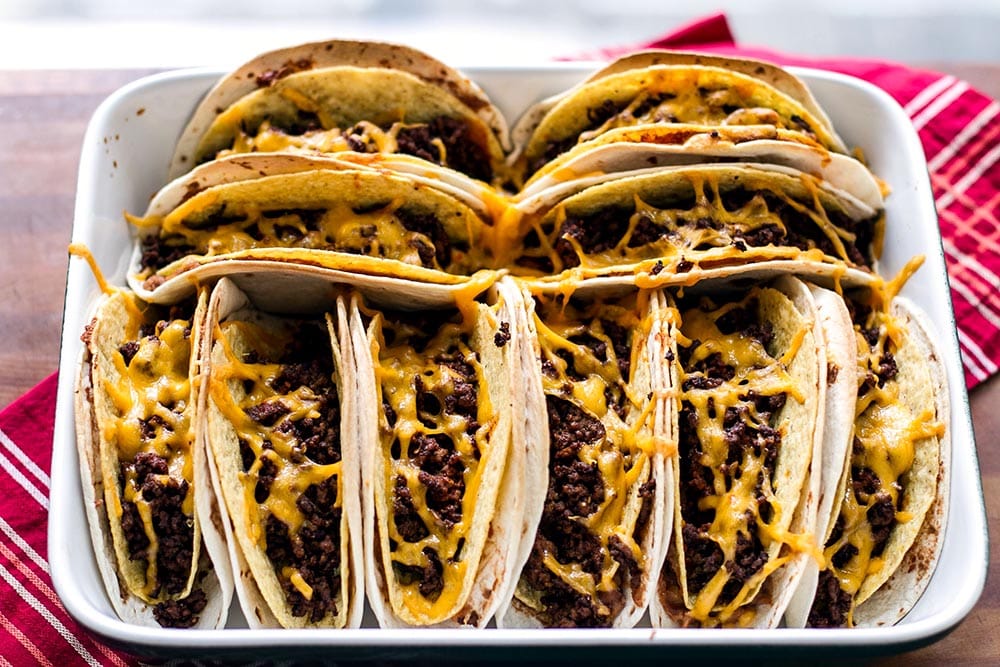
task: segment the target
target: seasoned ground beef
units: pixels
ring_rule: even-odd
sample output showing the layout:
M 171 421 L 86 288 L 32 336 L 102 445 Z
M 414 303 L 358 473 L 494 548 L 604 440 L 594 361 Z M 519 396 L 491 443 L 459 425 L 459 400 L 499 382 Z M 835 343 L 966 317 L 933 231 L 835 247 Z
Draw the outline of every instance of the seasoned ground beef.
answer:
M 190 516 L 186 515 L 183 510 L 184 501 L 187 496 L 189 485 L 187 480 L 172 478 L 165 482 L 156 476 L 147 476 L 141 487 L 142 496 L 150 505 L 153 527 L 158 539 L 158 548 L 156 554 L 158 583 L 170 594 L 175 595 L 179 593 L 185 588 L 191 571 L 193 555 L 193 523 Z
M 305 518 L 295 535 L 291 535 L 287 525 L 270 513 L 266 521 L 266 552 L 281 580 L 284 593 L 294 616 L 307 617 L 310 622 L 318 622 L 328 615 L 337 613 L 336 597 L 340 587 L 340 524 L 343 511 L 335 506 L 337 499 L 337 476 L 332 476 L 323 482 L 311 485 L 296 501 L 296 505 Z M 280 574 L 286 566 L 295 569 L 313 590 L 311 599 L 306 599 L 290 580 Z
M 742 532 L 737 533 L 736 551 L 733 559 L 725 562 L 725 567 L 730 576 L 719 598 L 719 603 L 725 603 L 731 601 L 741 589 L 744 583 L 759 571 L 767 563 L 768 555 L 755 534 L 749 536 Z
M 511 335 L 509 322 L 501 322 L 497 332 L 494 336 L 494 345 L 499 348 L 503 347 L 510 341 Z
M 769 224 L 750 230 L 729 228 L 711 217 L 704 217 L 693 220 L 678 218 L 678 224 L 698 229 L 710 228 L 729 233 L 731 243 L 741 250 L 751 247 L 784 246 L 806 250 L 817 247 L 829 256 L 839 256 L 831 241 L 806 213 L 797 210 L 769 192 L 757 193 L 740 190 L 733 190 L 722 195 L 722 204 L 729 211 L 737 210 L 756 198 L 780 218 L 782 225 Z M 601 209 L 586 219 L 568 215 L 556 235 L 554 249 L 563 261 L 565 269 L 577 266 L 580 261 L 567 237 L 575 239 L 585 254 L 594 254 L 616 247 L 630 230 L 630 221 L 635 209 L 621 208 Z M 857 236 L 854 241 L 842 239 L 848 260 L 858 266 L 869 267 L 871 262 L 871 245 L 874 237 L 875 219 L 854 221 L 837 211 L 829 210 L 827 214 L 833 224 Z M 643 216 L 632 229 L 627 245 L 631 248 L 642 247 L 674 235 L 681 242 L 676 233 L 657 223 L 647 216 Z M 661 203 L 666 208 L 684 210 L 694 206 L 694 199 Z M 707 250 L 721 244 L 714 240 L 684 249 L 696 251 Z M 651 205 L 658 206 L 659 202 L 651 201 Z
M 869 496 L 879 491 L 881 484 L 877 474 L 868 468 L 853 466 L 851 473 L 851 481 L 853 490 L 857 498 L 862 504 L 866 504 Z
M 139 341 L 128 341 L 119 347 L 119 351 L 123 358 L 125 365 L 129 366 L 132 360 L 139 349 Z
M 402 128 L 397 134 L 397 150 L 402 153 L 418 157 L 437 164 L 441 164 L 441 157 L 439 148 L 434 142 L 435 137 L 431 133 L 430 127 L 422 124 Z
M 135 504 L 128 502 L 122 502 L 121 527 L 123 531 L 129 556 L 133 560 L 145 560 L 147 556 L 146 550 L 150 544 L 148 537 L 145 532 L 143 523 Z
M 615 247 L 628 230 L 630 211 L 610 208 L 602 210 L 593 216 L 583 219 L 568 214 L 555 238 L 554 249 L 563 262 L 563 268 L 573 268 L 581 263 L 573 244 L 567 239 L 574 239 L 585 254 L 599 253 Z
M 866 516 L 872 530 L 873 543 L 872 555 L 877 556 L 881 555 L 894 527 L 896 510 L 890 495 L 885 492 L 880 492 L 875 496 L 874 503 L 867 509 Z
M 642 544 L 645 533 L 647 529 L 652 510 L 652 506 L 656 487 L 656 479 L 650 479 L 638 488 L 638 494 L 642 501 L 639 514 L 634 527 L 633 536 L 637 543 Z
M 401 207 L 394 212 L 401 225 L 410 232 L 421 234 L 430 242 L 430 246 L 422 244 L 417 247 L 423 267 L 445 269 L 451 264 L 452 247 L 451 241 L 439 219 L 432 212 L 419 212 Z
M 140 452 L 130 465 L 123 465 L 121 473 L 124 484 L 131 468 L 132 482 L 139 491 L 140 497 L 149 504 L 153 531 L 157 539 L 156 562 L 158 584 L 166 594 L 175 595 L 181 592 L 186 586 L 191 569 L 193 556 L 193 525 L 189 516 L 183 512 L 183 505 L 190 486 L 186 480 L 175 478 L 165 478 L 169 472 L 167 460 L 151 452 Z M 147 560 L 150 542 L 136 504 L 123 500 L 121 524 L 130 558 L 138 561 Z
M 851 608 L 851 596 L 840 588 L 839 581 L 831 571 L 827 570 L 820 573 L 815 596 L 808 618 L 807 625 L 811 627 L 820 628 L 843 627 L 847 621 L 848 614 Z
M 399 475 L 395 479 L 393 498 L 393 519 L 396 529 L 405 541 L 411 543 L 418 542 L 429 535 L 429 531 L 414 506 L 412 495 L 407 485 L 405 476 Z
M 549 485 L 535 544 L 523 575 L 531 586 L 542 593 L 542 601 L 546 608 L 547 624 L 563 627 L 595 627 L 607 625 L 624 604 L 624 600 L 609 600 L 613 608 L 610 616 L 600 615 L 592 600 L 568 587 L 543 564 L 544 553 L 551 553 L 561 563 L 578 563 L 582 570 L 598 578 L 603 564 L 604 554 L 600 540 L 578 518 L 591 515 L 600 505 L 605 495 L 603 480 L 596 466 L 579 460 L 576 455 L 584 444 L 598 441 L 606 435 L 603 425 L 570 402 L 547 395 L 551 452 Z
M 858 548 L 850 543 L 846 543 L 832 556 L 831 561 L 832 565 L 837 568 L 842 569 L 847 566 L 850 562 L 859 552 Z
M 441 521 L 446 527 L 451 528 L 462 519 L 462 500 L 465 490 L 464 474 L 466 469 L 459 453 L 454 450 L 446 436 L 417 433 L 412 436 L 410 447 L 410 460 L 421 469 L 417 478 L 425 488 L 427 506 Z
M 683 534 L 684 554 L 687 571 L 687 582 L 689 589 L 693 592 L 699 592 L 724 564 L 724 555 L 722 550 L 706 533 L 710 524 L 700 527 L 687 522 L 682 527 Z
M 444 587 L 443 576 L 443 566 L 436 552 L 431 547 L 426 547 L 421 551 L 427 560 L 426 565 L 420 566 L 408 565 L 393 561 L 392 565 L 397 582 L 405 587 L 419 581 L 418 590 L 422 596 L 432 601 L 438 598 Z
M 152 235 L 143 239 L 141 243 L 141 267 L 145 269 L 158 270 L 186 256 L 198 253 L 194 246 L 185 244 L 175 238 L 164 239 L 157 235 Z
M 439 355 L 435 358 L 435 362 L 447 367 L 452 371 L 451 384 L 451 391 L 444 399 L 444 409 L 446 413 L 465 417 L 471 428 L 466 427 L 469 432 L 474 432 L 478 425 L 476 419 L 478 415 L 478 380 L 473 366 L 459 356 Z
M 279 401 L 272 401 L 248 408 L 247 413 L 251 418 L 265 425 L 281 420 L 274 429 L 281 433 L 294 436 L 297 452 L 322 465 L 334 463 L 340 460 L 340 410 L 339 399 L 333 377 L 333 366 L 329 336 L 326 328 L 318 323 L 305 323 L 284 350 L 280 360 L 281 370 L 270 383 L 272 389 L 279 394 L 290 394 L 302 387 L 308 387 L 318 400 L 316 409 L 320 417 L 306 417 L 298 420 L 282 419 L 287 411 Z M 268 361 L 260 359 L 260 364 Z
M 255 78 L 255 82 L 258 87 L 268 87 L 274 84 L 278 80 L 294 73 L 307 70 L 312 68 L 314 63 L 310 58 L 302 58 L 297 60 L 288 60 L 279 67 L 275 69 L 269 69 L 259 74 Z
M 288 407 L 278 400 L 269 400 L 250 407 L 246 410 L 246 414 L 254 421 L 259 423 L 264 426 L 273 426 L 276 421 L 290 412 Z
M 260 457 L 261 465 L 258 470 L 258 480 L 256 485 L 254 494 L 256 502 L 260 503 L 264 503 L 270 494 L 270 488 L 274 481 L 279 471 L 278 465 L 272 459 L 270 455 L 262 453 Z
M 162 627 L 177 628 L 189 628 L 199 621 L 199 615 L 204 609 L 207 603 L 207 598 L 203 590 L 195 587 L 188 596 L 179 600 L 169 600 L 156 604 L 153 609 L 154 618 Z
M 566 584 L 555 574 L 544 565 L 544 554 L 555 550 L 554 544 L 544 535 L 540 534 L 536 538 L 529 558 L 522 573 L 526 583 L 534 589 L 542 592 L 541 601 L 545 608 L 546 624 L 555 627 L 606 627 L 622 607 L 610 609 L 610 614 L 601 615 L 598 608 L 589 597 L 581 594 Z
M 448 167 L 477 179 L 489 182 L 493 177 L 492 166 L 488 155 L 484 148 L 474 141 L 468 124 L 459 119 L 442 116 L 434 119 L 429 124 L 402 128 L 397 135 L 398 152 L 414 155 L 438 164 L 446 163 Z M 445 156 L 441 156 L 434 139 L 440 140 L 445 149 Z
M 622 569 L 626 571 L 631 578 L 637 578 L 640 574 L 640 568 L 632 552 L 617 535 L 612 535 L 608 541 L 608 550 L 613 559 L 618 562 Z
M 152 452 L 140 452 L 136 456 L 133 462 L 137 486 L 141 486 L 149 475 L 163 475 L 167 474 L 169 470 L 167 460 Z
M 664 231 L 647 215 L 641 215 L 638 220 L 627 243 L 627 247 L 632 248 L 640 247 L 654 243 L 664 235 Z
M 606 432 L 602 423 L 568 401 L 552 396 L 546 396 L 552 456 L 553 462 L 568 462 L 574 459 L 583 444 L 596 442 L 605 437 Z
M 624 327 L 619 325 L 612 321 L 601 319 L 601 326 L 603 331 L 611 341 L 621 376 L 624 382 L 628 382 L 630 377 L 631 363 L 631 347 L 628 336 L 629 330 Z

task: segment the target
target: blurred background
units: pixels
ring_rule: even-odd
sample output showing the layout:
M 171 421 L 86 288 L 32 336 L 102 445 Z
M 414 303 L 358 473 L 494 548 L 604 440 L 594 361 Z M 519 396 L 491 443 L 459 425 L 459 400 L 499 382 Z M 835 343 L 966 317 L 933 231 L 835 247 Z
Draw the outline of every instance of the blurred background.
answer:
M 0 0 L 0 68 L 47 67 L 164 67 L 198 65 L 228 66 L 273 47 L 332 37 L 362 37 L 404 42 L 457 65 L 524 64 L 608 46 L 627 45 L 645 41 L 699 16 L 725 10 L 739 42 L 808 55 L 845 55 L 882 57 L 911 63 L 951 61 L 1000 62 L 1000 0 L 728 0 L 709 3 L 638 0 L 482 0 L 471 4 L 447 0 L 215 0 Z

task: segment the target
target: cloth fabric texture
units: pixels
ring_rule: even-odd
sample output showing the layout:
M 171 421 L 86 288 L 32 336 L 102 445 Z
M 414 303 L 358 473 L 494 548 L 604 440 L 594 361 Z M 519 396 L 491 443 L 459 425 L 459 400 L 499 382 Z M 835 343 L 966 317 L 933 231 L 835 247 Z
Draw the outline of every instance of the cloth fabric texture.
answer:
M 809 59 L 736 45 L 724 15 L 718 14 L 685 26 L 642 46 L 699 50 L 759 58 L 786 65 L 802 65 L 854 75 L 885 89 L 903 106 L 918 130 L 928 161 L 948 266 L 967 383 L 969 389 L 997 372 L 1000 361 L 1000 296 L 997 289 L 1000 272 L 1000 104 L 954 77 L 880 61 L 851 59 Z M 47 561 L 48 550 L 58 548 L 84 549 L 90 545 L 48 545 L 46 532 L 56 381 L 55 373 L 0 413 L 0 594 L 0 665 L 134 665 L 133 659 L 111 649 L 87 634 L 65 611 L 52 587 Z M 576 56 L 589 58 L 610 58 L 636 49 L 629 47 L 606 49 Z

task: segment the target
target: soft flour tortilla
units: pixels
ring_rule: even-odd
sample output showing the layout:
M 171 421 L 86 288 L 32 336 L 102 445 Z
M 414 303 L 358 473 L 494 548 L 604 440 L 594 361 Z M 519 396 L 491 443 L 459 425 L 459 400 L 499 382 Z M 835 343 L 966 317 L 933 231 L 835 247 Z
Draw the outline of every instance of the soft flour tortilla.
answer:
M 269 84 L 260 82 L 259 77 L 270 78 L 272 83 L 296 72 L 337 67 L 379 71 L 385 70 L 398 72 L 439 88 L 444 93 L 455 98 L 493 132 L 503 148 L 509 145 L 509 135 L 505 120 L 480 87 L 460 73 L 426 54 L 408 46 L 372 41 L 332 40 L 305 44 L 264 53 L 244 64 L 223 78 L 209 91 L 196 109 L 181 135 L 171 163 L 170 176 L 174 178 L 197 165 L 196 150 L 202 137 L 225 110 L 256 90 Z
M 649 410 L 631 410 L 627 417 L 628 426 L 635 429 L 635 442 L 648 442 L 650 448 L 648 480 L 656 480 L 648 526 L 639 547 L 645 558 L 640 575 L 630 579 L 628 588 L 622 591 L 625 606 L 611 621 L 611 627 L 626 628 L 634 626 L 645 613 L 653 593 L 653 583 L 665 557 L 671 526 L 663 517 L 673 513 L 673 471 L 664 461 L 676 452 L 669 438 L 669 425 L 673 418 L 675 382 L 677 376 L 664 374 L 658 362 L 664 355 L 663 345 L 669 341 L 668 326 L 662 293 L 654 292 L 648 295 L 648 306 L 642 318 L 645 324 L 637 329 L 638 338 L 633 343 L 630 390 L 638 397 L 648 396 L 653 403 Z M 529 445 L 545 451 L 538 458 L 549 458 L 549 426 L 539 358 L 541 350 L 535 319 L 535 302 L 529 290 L 518 286 L 523 298 L 523 321 L 520 333 L 523 343 L 519 360 L 519 384 L 532 402 L 529 429 Z M 524 599 L 538 594 L 525 583 L 517 586 L 515 596 L 498 612 L 498 626 L 509 628 L 537 628 L 545 626 L 545 611 L 536 609 Z M 525 548 L 523 566 L 531 552 L 548 489 L 548 461 L 542 462 L 543 477 L 531 490 L 537 513 Z M 642 482 L 641 476 L 626 492 L 627 502 L 623 511 L 626 517 L 634 517 L 642 503 L 638 488 Z M 614 424 L 608 415 L 601 421 L 607 426 Z M 637 420 L 645 415 L 641 423 Z
M 772 525 L 775 532 L 808 537 L 815 531 L 816 512 L 820 495 L 820 478 L 815 474 L 823 443 L 821 421 L 825 401 L 826 357 L 820 345 L 822 339 L 811 294 L 804 284 L 795 278 L 785 277 L 760 291 L 758 303 L 759 321 L 771 323 L 775 334 L 771 346 L 774 358 L 778 359 L 798 340 L 799 350 L 786 366 L 789 375 L 805 399 L 801 402 L 790 396 L 774 417 L 774 422 L 782 433 L 782 441 L 771 477 L 775 502 L 784 510 Z M 674 458 L 675 489 L 673 539 L 651 606 L 651 619 L 655 627 L 685 626 L 692 622 L 689 614 L 696 596 L 687 585 L 680 489 L 680 456 Z M 773 540 L 767 549 L 768 563 L 787 555 L 788 561 L 761 581 L 749 593 L 740 608 L 754 612 L 749 624 L 754 627 L 777 627 L 811 555 L 806 549 L 794 551 L 780 540 Z M 738 610 L 731 619 L 722 621 L 723 625 L 737 621 L 741 614 Z
M 262 313 L 228 279 L 222 279 L 213 292 L 208 319 L 211 335 L 210 360 L 204 372 L 208 394 L 203 426 L 211 455 L 212 474 L 219 505 L 226 508 L 225 530 L 229 538 L 229 559 L 238 575 L 236 587 L 242 609 L 251 627 L 357 627 L 361 621 L 363 602 L 361 547 L 358 543 L 360 532 L 360 507 L 357 499 L 358 473 L 357 456 L 346 435 L 354 429 L 357 411 L 352 384 L 343 373 L 343 358 L 348 347 L 338 338 L 337 331 L 346 331 L 346 308 L 341 300 L 330 304 L 337 314 L 326 315 L 340 403 L 341 461 L 342 469 L 340 482 L 342 509 L 340 532 L 341 587 L 334 599 L 338 610 L 315 623 L 304 617 L 294 616 L 265 548 L 251 537 L 249 525 L 251 520 L 242 481 L 238 430 L 218 406 L 214 391 L 228 392 L 234 401 L 246 393 L 240 382 L 219 380 L 214 375 L 214 368 L 227 363 L 226 352 L 216 336 L 221 332 L 219 323 L 232 320 L 251 323 L 276 336 L 290 323 L 281 319 Z M 226 335 L 234 353 L 241 354 L 250 350 L 250 342 L 242 337 L 236 328 Z M 285 297 L 294 300 L 294 294 Z
M 141 304 L 129 293 L 116 290 L 102 297 L 95 309 L 89 342 L 84 346 L 75 395 L 77 440 L 83 497 L 96 559 L 104 586 L 115 611 L 122 620 L 139 625 L 160 627 L 153 614 L 153 604 L 145 601 L 138 593 L 145 581 L 145 567 L 129 558 L 120 518 L 111 518 L 108 513 L 118 486 L 118 455 L 114 443 L 103 436 L 106 425 L 118 418 L 106 386 L 119 384 L 121 378 L 112 357 L 123 343 L 132 339 L 138 329 Z M 191 416 L 194 499 L 195 503 L 194 548 L 191 576 L 184 596 L 197 586 L 205 592 L 207 603 L 193 628 L 218 628 L 225 625 L 232 595 L 233 582 L 218 521 L 219 514 L 210 485 L 208 466 L 197 418 L 200 400 L 198 376 L 208 292 L 201 291 L 191 321 L 190 404 Z
M 522 543 L 528 530 L 526 516 L 531 516 L 532 490 L 526 486 L 537 473 L 526 465 L 538 465 L 538 457 L 523 440 L 513 442 L 513 435 L 521 436 L 528 429 L 524 396 L 516 396 L 513 383 L 521 380 L 514 375 L 518 316 L 503 292 L 495 292 L 489 306 L 465 299 L 457 303 L 472 320 L 470 344 L 483 368 L 478 392 L 486 392 L 493 409 L 488 452 L 484 452 L 479 464 L 484 466 L 472 517 L 467 528 L 461 557 L 468 565 L 456 589 L 440 592 L 453 602 L 444 609 L 413 610 L 404 601 L 404 588 L 398 584 L 392 567 L 388 528 L 392 490 L 388 487 L 390 459 L 389 446 L 384 440 L 380 382 L 376 368 L 384 314 L 370 311 L 371 321 L 366 330 L 357 301 L 353 303 L 350 317 L 355 379 L 360 410 L 357 446 L 362 458 L 362 493 L 367 591 L 369 602 L 381 627 L 433 626 L 438 627 L 474 626 L 483 628 L 511 595 L 523 549 Z M 502 323 L 507 323 L 511 339 L 499 348 L 496 341 Z

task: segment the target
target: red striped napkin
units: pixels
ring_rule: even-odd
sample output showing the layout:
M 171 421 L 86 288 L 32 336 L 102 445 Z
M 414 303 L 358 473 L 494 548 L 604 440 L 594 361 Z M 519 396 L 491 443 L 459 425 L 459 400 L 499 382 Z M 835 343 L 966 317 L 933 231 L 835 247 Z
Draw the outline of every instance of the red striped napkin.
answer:
M 928 159 L 948 264 L 967 382 L 970 388 L 997 372 L 1000 361 L 1000 298 L 996 290 L 1000 265 L 1000 105 L 955 78 L 881 62 L 857 60 L 809 60 L 756 49 L 737 48 L 723 14 L 681 28 L 646 46 L 691 48 L 758 57 L 780 63 L 829 69 L 858 76 L 884 88 L 904 106 L 918 130 Z M 0 414 L 0 592 L 0 667 L 29 664 L 58 665 L 126 665 L 134 662 L 91 638 L 72 621 L 53 592 L 47 565 L 46 523 L 54 409 L 57 376 L 52 375 Z M 589 57 L 612 57 L 630 49 L 611 49 L 585 55 Z

